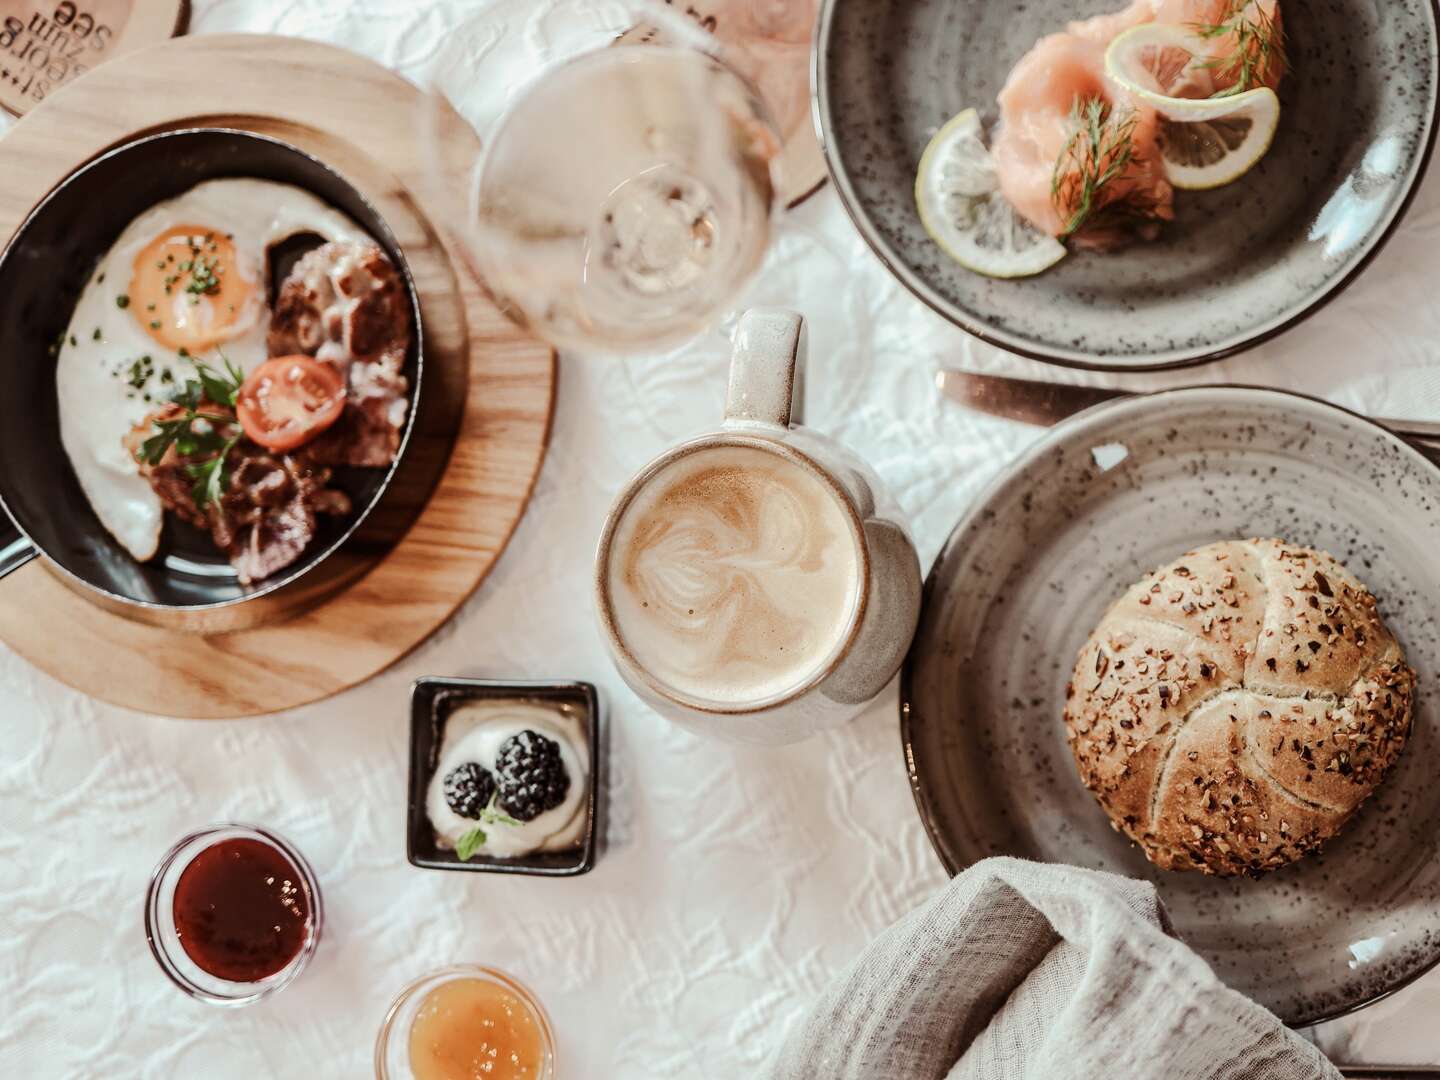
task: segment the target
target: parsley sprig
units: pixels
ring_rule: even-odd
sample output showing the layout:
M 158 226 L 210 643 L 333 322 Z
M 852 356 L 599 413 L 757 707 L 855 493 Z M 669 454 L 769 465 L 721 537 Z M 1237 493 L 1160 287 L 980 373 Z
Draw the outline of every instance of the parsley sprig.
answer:
M 195 481 L 191 494 L 197 506 L 202 509 L 221 500 L 229 475 L 227 458 L 242 436 L 233 416 L 204 409 L 206 401 L 213 405 L 233 408 L 245 375 L 221 353 L 223 371 L 192 357 L 197 378 L 187 380 L 171 400 L 185 411 L 176 419 L 155 421 L 156 434 L 143 441 L 137 459 L 150 466 L 158 465 L 172 446 L 181 457 L 198 459 L 185 462 L 186 471 Z
M 1118 117 L 1112 106 L 1099 97 L 1082 98 L 1077 95 L 1071 111 L 1072 133 L 1057 161 L 1052 178 L 1051 195 L 1054 204 L 1064 220 L 1060 239 L 1069 238 L 1083 226 L 1099 206 L 1099 196 L 1108 186 L 1125 173 L 1133 158 L 1135 129 L 1138 119 L 1133 109 Z
M 229 454 L 241 437 L 238 432 L 225 440 L 213 457 L 205 461 L 186 463 L 186 471 L 196 480 L 191 491 L 191 497 L 198 507 L 203 509 L 212 504 L 219 504 L 229 478 L 229 470 L 226 462 Z
M 484 846 L 488 838 L 484 828 L 478 826 L 463 834 L 456 843 L 456 855 L 462 861 L 468 861 Z M 488 805 L 481 811 L 479 820 L 486 825 L 504 824 L 517 827 L 520 822 L 499 810 L 497 804 L 498 794 L 492 796 Z
M 1216 98 L 1233 96 L 1270 83 L 1273 76 L 1288 65 L 1284 31 L 1278 15 L 1278 6 L 1268 7 L 1258 0 L 1230 0 L 1214 23 L 1195 23 L 1191 28 L 1198 36 L 1211 41 L 1229 40 L 1233 50 L 1226 55 L 1205 60 L 1203 65 L 1218 79 L 1232 84 L 1212 95 Z

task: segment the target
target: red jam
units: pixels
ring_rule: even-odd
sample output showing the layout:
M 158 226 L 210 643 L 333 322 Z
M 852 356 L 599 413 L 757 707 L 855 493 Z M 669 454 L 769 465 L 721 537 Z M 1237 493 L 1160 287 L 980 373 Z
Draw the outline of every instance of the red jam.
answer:
M 235 982 L 258 982 L 284 969 L 304 948 L 311 918 L 310 901 L 300 871 L 283 852 L 267 843 L 250 838 L 230 838 L 202 850 L 181 872 L 174 895 L 174 920 L 180 941 L 189 959 L 212 976 Z

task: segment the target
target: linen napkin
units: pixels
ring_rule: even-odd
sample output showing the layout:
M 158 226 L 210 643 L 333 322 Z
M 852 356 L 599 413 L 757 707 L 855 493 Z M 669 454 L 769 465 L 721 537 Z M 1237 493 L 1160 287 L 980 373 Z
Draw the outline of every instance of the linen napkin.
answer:
M 769 1074 L 771 1080 L 1140 1080 L 1329 1080 L 1340 1075 L 1319 1051 L 1264 1008 L 1220 983 L 1206 963 L 1175 936 L 1152 884 L 1094 871 L 996 857 L 976 864 L 877 938 L 851 967 L 840 975 L 787 1038 Z

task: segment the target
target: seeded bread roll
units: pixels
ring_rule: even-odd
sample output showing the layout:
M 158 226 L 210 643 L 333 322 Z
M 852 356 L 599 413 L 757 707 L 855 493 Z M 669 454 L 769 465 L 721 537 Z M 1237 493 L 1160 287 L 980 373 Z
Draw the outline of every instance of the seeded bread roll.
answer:
M 1335 835 L 1396 762 L 1409 734 L 1415 678 L 1369 591 L 1330 555 L 1271 539 L 1210 544 L 1147 576 L 1115 603 L 1081 650 L 1067 694 L 1064 722 L 1080 774 L 1118 829 L 1130 837 L 1161 868 L 1229 876 L 1273 870 L 1307 854 Z

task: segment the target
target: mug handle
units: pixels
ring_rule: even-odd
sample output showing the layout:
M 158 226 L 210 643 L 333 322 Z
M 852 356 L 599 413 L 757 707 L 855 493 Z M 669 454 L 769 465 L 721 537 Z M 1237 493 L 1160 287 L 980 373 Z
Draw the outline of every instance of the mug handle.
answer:
M 753 308 L 741 315 L 734 339 L 725 412 L 726 425 L 759 425 L 785 429 L 802 422 L 807 335 L 804 318 L 796 312 L 780 308 Z
M 0 508 L 0 579 L 37 557 L 39 551 L 30 540 L 21 533 L 4 510 Z

